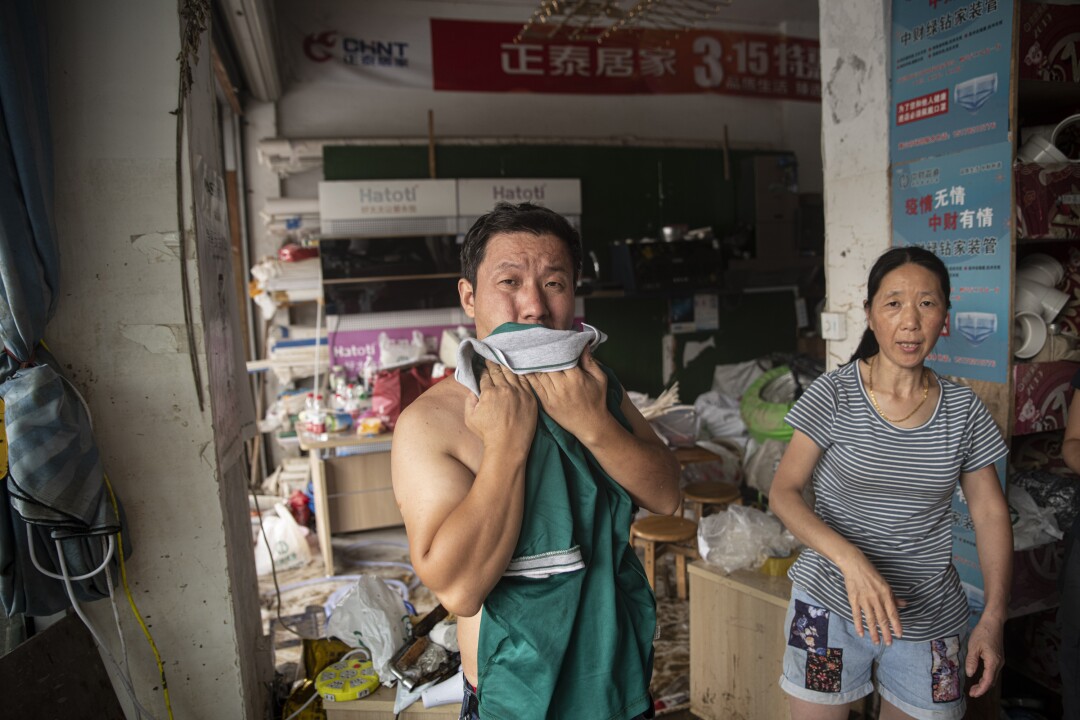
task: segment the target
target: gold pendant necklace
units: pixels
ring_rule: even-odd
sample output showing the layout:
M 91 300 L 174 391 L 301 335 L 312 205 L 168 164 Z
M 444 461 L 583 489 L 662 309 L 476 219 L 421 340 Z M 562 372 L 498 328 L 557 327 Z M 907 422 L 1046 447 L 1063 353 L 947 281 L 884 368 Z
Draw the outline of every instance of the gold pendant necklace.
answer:
M 873 373 L 874 359 L 869 360 L 869 369 L 867 386 L 868 394 L 875 409 L 883 419 L 892 424 L 898 424 L 907 420 L 915 414 L 920 409 L 927 399 L 929 387 L 929 380 L 925 367 L 922 372 L 923 384 L 923 393 L 922 398 L 916 407 L 908 414 L 902 418 L 894 420 L 885 415 L 876 400 L 873 389 Z

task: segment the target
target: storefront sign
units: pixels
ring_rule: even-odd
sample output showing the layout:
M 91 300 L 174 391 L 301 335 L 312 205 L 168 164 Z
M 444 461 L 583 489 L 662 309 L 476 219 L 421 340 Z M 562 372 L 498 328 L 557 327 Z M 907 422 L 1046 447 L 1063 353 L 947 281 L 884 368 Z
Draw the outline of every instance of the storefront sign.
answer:
M 463 216 L 476 216 L 489 212 L 497 202 L 523 203 L 527 202 L 545 207 L 565 215 L 581 215 L 580 179 L 539 179 L 517 178 L 497 178 L 493 179 L 457 179 L 458 211 Z
M 952 153 L 975 147 L 1008 141 L 1009 128 L 1009 92 L 1013 7 L 1013 0 L 894 0 L 891 45 L 891 100 L 893 107 L 891 126 L 891 161 L 896 163 Z
M 624 30 L 602 43 L 584 41 L 516 39 L 521 24 L 442 19 L 431 19 L 432 64 L 435 90 L 457 91 L 586 94 L 715 93 L 790 100 L 821 101 L 819 42 L 811 39 L 723 30 L 697 30 L 682 32 L 655 30 Z
M 1009 342 L 1013 324 L 1010 315 L 1011 217 L 1011 142 L 893 167 L 892 188 L 893 246 L 917 245 L 936 253 L 950 269 L 952 307 L 945 330 L 928 362 L 940 374 L 1004 383 L 1009 379 Z
M 290 78 L 304 84 L 328 82 L 472 92 L 521 92 L 578 94 L 673 94 L 714 93 L 774 99 L 821 102 L 820 46 L 816 39 L 721 29 L 678 31 L 670 30 L 621 30 L 600 44 L 595 41 L 600 29 L 584 29 L 583 37 L 574 41 L 525 38 L 515 42 L 523 23 L 425 17 L 412 13 L 371 9 L 366 3 L 299 2 L 292 0 L 281 3 L 279 19 L 283 41 L 282 63 Z

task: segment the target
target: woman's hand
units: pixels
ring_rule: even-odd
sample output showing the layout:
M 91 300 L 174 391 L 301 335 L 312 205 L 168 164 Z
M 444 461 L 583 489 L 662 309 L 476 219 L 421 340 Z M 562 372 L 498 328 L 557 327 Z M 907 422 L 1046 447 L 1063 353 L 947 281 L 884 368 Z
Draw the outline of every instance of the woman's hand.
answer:
M 859 637 L 864 637 L 863 618 L 870 632 L 870 637 L 875 646 L 879 641 L 879 633 L 886 645 L 891 645 L 893 634 L 898 638 L 902 637 L 902 629 L 898 608 L 906 605 L 906 601 L 896 599 L 890 586 L 864 555 L 856 550 L 857 555 L 841 566 L 852 612 L 852 618 Z
M 983 670 L 975 685 L 969 691 L 970 697 L 978 697 L 986 693 L 993 685 L 1003 665 L 1003 624 L 984 616 L 973 630 L 969 639 L 965 668 L 968 678 L 974 678 L 981 660 Z

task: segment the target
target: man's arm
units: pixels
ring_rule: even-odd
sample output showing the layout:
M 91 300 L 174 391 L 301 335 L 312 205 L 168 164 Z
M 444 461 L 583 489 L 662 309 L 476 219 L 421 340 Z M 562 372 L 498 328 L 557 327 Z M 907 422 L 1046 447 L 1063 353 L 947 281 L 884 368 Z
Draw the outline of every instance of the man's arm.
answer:
M 1067 423 L 1062 448 L 1063 459 L 1069 468 L 1080 475 L 1080 390 L 1074 390 L 1068 413 Z
M 656 513 L 673 514 L 679 506 L 681 495 L 679 485 L 680 467 L 674 455 L 663 443 L 624 393 L 620 408 L 631 426 L 633 432 L 628 432 L 606 408 L 607 377 L 587 349 L 582 355 L 578 366 L 562 372 L 538 373 L 525 376 L 537 395 L 544 409 L 554 421 L 577 438 L 593 455 L 607 474 L 625 489 L 636 504 Z
M 966 672 L 972 678 L 982 660 L 983 672 L 970 692 L 972 697 L 977 697 L 989 690 L 1003 664 L 1003 626 L 1006 619 L 1009 590 L 1011 582 L 1012 545 L 1012 529 L 1008 508 L 995 467 L 990 465 L 974 472 L 962 474 L 960 481 L 975 528 L 977 550 L 984 586 L 985 608 L 969 639 Z
M 412 564 L 423 583 L 432 590 L 447 610 L 464 617 L 474 616 L 509 564 L 520 532 L 524 500 L 525 467 L 535 428 L 536 402 L 526 382 L 490 362 L 480 381 L 481 398 L 468 394 L 463 422 L 461 413 L 432 403 L 417 402 L 402 414 L 395 429 L 392 448 L 392 473 L 395 495 L 407 528 Z M 449 451 L 478 439 L 484 444 L 482 457 L 476 475 Z

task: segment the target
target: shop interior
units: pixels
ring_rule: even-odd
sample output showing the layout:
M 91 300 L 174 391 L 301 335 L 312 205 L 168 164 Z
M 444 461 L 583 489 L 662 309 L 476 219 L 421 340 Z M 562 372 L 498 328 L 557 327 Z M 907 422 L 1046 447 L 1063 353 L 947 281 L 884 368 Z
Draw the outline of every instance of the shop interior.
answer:
M 581 235 L 583 258 L 573 315 L 607 335 L 595 351 L 678 462 L 682 503 L 671 517 L 636 511 L 629 540 L 655 597 L 658 632 L 649 691 L 656 716 L 674 720 L 791 717 L 779 680 L 791 583 L 786 574 L 803 547 L 769 510 L 769 486 L 793 431 L 784 416 L 814 379 L 847 363 L 866 327 L 867 270 L 890 245 L 917 245 L 937 253 L 951 270 L 953 307 L 930 367 L 977 393 L 1010 447 L 998 470 L 1013 517 L 1013 567 L 1002 676 L 988 695 L 968 703 L 965 718 L 1063 718 L 1060 669 L 1059 574 L 1080 504 L 1080 480 L 1061 452 L 1080 353 L 1080 71 L 1067 63 L 1080 31 L 1080 4 L 996 0 L 912 10 L 901 0 L 848 4 L 786 0 L 364 0 L 193 0 L 80 4 L 20 1 L 1 11 L 0 106 L 25 108 L 6 123 L 13 204 L 0 203 L 12 249 L 0 234 L 6 369 L 0 392 L 9 521 L 0 524 L 0 677 L 16 698 L 13 717 L 372 719 L 458 717 L 463 693 L 455 620 L 416 574 L 390 468 L 396 419 L 424 390 L 453 379 L 460 344 L 476 332 L 459 299 L 460 247 L 469 228 L 498 201 L 533 202 L 562 214 Z M 976 621 L 983 592 L 970 515 L 957 495 L 952 554 Z M 850 718 L 878 718 L 876 692 L 852 705 Z M 43 365 L 54 385 L 15 392 Z

